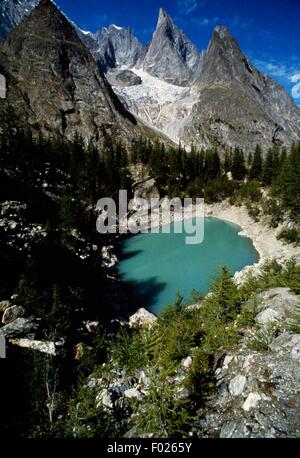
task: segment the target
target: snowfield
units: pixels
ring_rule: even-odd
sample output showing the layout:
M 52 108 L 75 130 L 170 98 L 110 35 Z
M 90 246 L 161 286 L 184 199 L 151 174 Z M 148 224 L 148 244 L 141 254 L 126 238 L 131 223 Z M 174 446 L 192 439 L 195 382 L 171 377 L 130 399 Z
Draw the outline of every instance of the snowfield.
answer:
M 113 83 L 113 88 L 120 98 L 125 104 L 129 111 L 138 116 L 148 124 L 153 126 L 165 134 L 177 144 L 181 141 L 182 133 L 184 128 L 191 120 L 192 109 L 197 99 L 194 87 L 184 87 L 178 86 L 168 83 L 150 75 L 141 69 L 123 66 L 117 71 L 128 70 L 133 72 L 142 79 L 142 84 L 134 86 L 122 87 L 118 86 Z M 188 148 L 191 145 L 182 145 Z

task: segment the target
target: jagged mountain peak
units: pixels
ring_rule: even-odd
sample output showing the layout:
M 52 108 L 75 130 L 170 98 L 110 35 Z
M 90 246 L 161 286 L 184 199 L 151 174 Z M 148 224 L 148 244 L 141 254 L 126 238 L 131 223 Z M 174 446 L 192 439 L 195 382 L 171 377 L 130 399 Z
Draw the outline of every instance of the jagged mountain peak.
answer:
M 231 34 L 227 26 L 222 25 L 218 25 L 214 28 L 214 32 L 220 34 L 218 35 L 222 38 L 229 37 L 231 36 Z
M 40 0 L 35 8 L 31 11 L 30 16 L 40 17 L 42 18 L 43 17 L 47 20 L 51 22 L 55 18 L 59 20 L 60 22 L 63 21 L 69 24 L 70 22 L 67 18 L 60 10 L 58 6 L 51 0 Z
M 34 41 L 34 33 L 38 32 L 41 34 L 35 37 L 36 40 L 40 39 L 40 44 L 42 48 L 42 40 L 45 40 L 51 36 L 54 39 L 60 40 L 66 36 L 74 42 L 78 42 L 79 39 L 74 27 L 67 18 L 51 0 L 40 0 L 36 7 L 28 14 L 18 26 L 14 28 L 5 41 L 3 45 L 3 50 L 9 50 L 9 47 L 14 45 L 15 41 L 22 39 Z
M 239 45 L 236 40 L 231 33 L 228 27 L 221 25 L 219 25 L 215 27 L 208 47 L 208 51 L 214 46 L 220 46 L 224 48 L 230 49 L 234 48 L 237 51 L 242 54 L 242 52 L 240 49 Z
M 174 21 L 168 13 L 162 8 L 160 8 L 159 13 L 156 29 L 154 33 L 153 39 L 156 34 L 161 32 L 166 33 L 171 33 L 173 37 L 169 37 L 177 40 L 181 37 L 189 41 L 182 30 L 176 25 Z
M 106 35 L 117 34 L 125 30 L 130 30 L 130 27 L 121 27 L 115 24 L 112 24 L 107 27 L 101 27 L 96 33 L 96 39 L 99 39 Z
M 55 14 L 60 13 L 58 14 L 62 16 L 66 17 L 65 16 L 61 11 L 60 9 L 53 0 L 38 0 L 37 3 L 36 7 L 32 9 L 31 15 L 33 11 L 34 12 L 36 13 L 43 12 L 46 14 Z
M 224 26 L 217 26 L 215 28 L 207 49 L 204 53 L 202 66 L 200 71 L 197 76 L 196 81 L 207 82 L 220 82 L 224 81 L 237 82 L 238 84 L 251 82 L 259 77 L 259 73 L 240 49 L 239 45 L 235 39 L 231 34 L 228 28 Z
M 145 71 L 152 75 L 174 84 L 185 86 L 190 82 L 194 72 L 198 66 L 200 61 L 200 54 L 197 50 L 196 46 L 190 41 L 182 31 L 174 22 L 172 18 L 161 7 L 156 28 L 151 42 L 141 65 Z
M 171 20 L 171 18 L 168 14 L 165 9 L 161 8 L 159 10 L 159 14 L 157 26 L 158 26 L 165 22 L 166 21 Z
M 252 151 L 257 143 L 266 149 L 272 145 L 289 145 L 292 141 L 296 141 L 300 134 L 300 112 L 286 91 L 270 78 L 262 75 L 243 52 L 227 27 L 219 26 L 214 29 L 212 38 L 207 49 L 204 53 L 202 65 L 194 84 L 198 89 L 198 100 L 193 109 L 192 129 L 186 129 L 185 136 L 198 135 L 200 145 L 207 146 L 213 143 L 222 146 L 223 148 L 241 146 L 247 151 Z
M 110 68 L 114 68 L 116 66 L 125 65 L 131 67 L 135 65 L 144 51 L 144 47 L 136 37 L 133 32 L 131 27 L 121 27 L 113 24 L 108 27 L 103 27 L 97 32 L 95 37 L 97 44 L 93 52 L 94 56 L 99 62 L 104 71 Z M 108 49 L 113 50 L 114 60 L 111 59 L 107 60 L 102 52 Z
M 123 27 L 121 27 L 115 24 L 111 24 L 109 28 L 113 28 L 117 30 L 121 30 L 125 28 Z M 130 27 L 127 28 L 130 29 Z

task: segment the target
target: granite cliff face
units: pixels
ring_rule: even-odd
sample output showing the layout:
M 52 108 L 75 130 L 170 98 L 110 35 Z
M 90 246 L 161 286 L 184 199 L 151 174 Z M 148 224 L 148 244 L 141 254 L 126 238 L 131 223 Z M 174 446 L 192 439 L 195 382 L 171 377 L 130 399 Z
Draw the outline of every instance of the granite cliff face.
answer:
M 76 132 L 83 134 L 86 141 L 92 140 L 96 142 L 108 134 L 128 142 L 137 136 L 142 134 L 143 127 L 139 127 L 134 116 L 127 112 L 113 91 L 90 53 L 80 40 L 74 28 L 67 19 L 50 0 L 42 0 L 34 11 L 18 26 L 9 34 L 1 49 L 0 66 L 0 72 L 6 76 L 8 89 L 7 94 L 8 102 L 12 104 L 24 123 L 28 125 L 34 130 L 42 129 L 43 133 L 52 132 L 63 134 L 68 138 L 72 138 Z
M 31 10 L 38 4 L 39 0 L 1 0 L 0 7 L 0 40 L 4 38 L 10 30 L 20 23 L 24 16 L 30 13 Z
M 148 48 L 145 56 L 140 64 L 144 71 L 167 82 L 183 86 L 188 85 L 193 75 L 197 70 L 200 64 L 201 57 L 196 48 L 176 25 L 163 9 L 160 9 L 157 27 L 153 35 L 152 41 Z
M 95 36 L 98 45 L 98 49 L 96 52 L 96 57 L 102 53 L 98 51 L 101 47 L 105 46 L 105 43 L 110 42 L 114 51 L 115 61 L 115 66 L 120 66 L 125 65 L 129 67 L 134 66 L 137 62 L 143 52 L 143 45 L 139 41 L 134 35 L 130 27 L 126 28 L 119 27 L 115 25 L 112 25 L 107 28 L 103 28 L 99 30 Z

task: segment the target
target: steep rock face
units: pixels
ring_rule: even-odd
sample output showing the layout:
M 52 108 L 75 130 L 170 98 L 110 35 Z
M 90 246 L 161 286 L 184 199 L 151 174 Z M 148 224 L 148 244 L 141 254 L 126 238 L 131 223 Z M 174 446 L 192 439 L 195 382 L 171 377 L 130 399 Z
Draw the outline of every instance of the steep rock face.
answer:
M 117 66 L 114 46 L 110 38 L 107 37 L 99 43 L 96 41 L 87 47 L 91 50 L 91 51 L 95 59 L 103 72 L 106 73 L 111 69 Z
M 20 23 L 24 16 L 26 15 L 38 4 L 39 0 L 1 0 L 0 7 L 0 40 L 4 38 L 10 30 Z
M 212 145 L 224 147 L 242 147 L 247 151 L 252 151 L 256 144 L 260 144 L 264 149 L 276 144 L 280 146 L 289 145 L 300 137 L 300 110 L 294 103 L 285 90 L 269 77 L 261 75 L 241 51 L 237 43 L 225 27 L 216 27 L 211 41 L 204 55 L 202 65 L 194 84 L 198 89 L 197 102 L 193 108 L 190 126 L 182 133 L 184 141 L 193 137 L 195 144 L 205 147 Z
M 70 21 L 71 23 L 74 27 L 77 33 L 77 34 L 81 40 L 89 50 L 92 50 L 94 48 L 95 44 L 95 36 L 93 33 L 86 31 L 81 30 L 73 21 Z
M 95 36 L 97 44 L 97 46 L 93 53 L 96 59 L 100 59 L 103 55 L 103 49 L 107 49 L 107 44 L 109 41 L 113 50 L 115 61 L 105 61 L 107 67 L 113 68 L 117 66 L 125 65 L 131 67 L 135 65 L 143 52 L 143 46 L 134 35 L 130 27 L 126 28 L 122 28 L 115 25 L 112 25 L 107 28 L 103 28 L 97 32 Z
M 163 9 L 161 9 L 159 15 L 157 27 L 154 33 L 152 41 L 140 65 L 146 71 L 153 76 L 158 77 L 170 83 L 181 85 L 187 85 L 193 76 L 193 72 L 200 66 L 201 57 L 196 48 L 176 25 Z
M 68 138 L 74 137 L 75 132 L 83 134 L 86 140 L 99 140 L 107 134 L 115 135 L 129 141 L 133 139 L 138 133 L 135 118 L 125 110 L 122 104 L 114 93 L 89 52 L 80 40 L 74 28 L 66 18 L 50 0 L 42 0 L 36 9 L 18 26 L 10 33 L 3 45 L 0 60 L 0 70 L 7 78 L 8 90 L 7 94 L 8 100 L 14 107 L 25 123 L 30 125 L 33 129 L 40 128 L 45 132 L 57 132 L 63 134 Z

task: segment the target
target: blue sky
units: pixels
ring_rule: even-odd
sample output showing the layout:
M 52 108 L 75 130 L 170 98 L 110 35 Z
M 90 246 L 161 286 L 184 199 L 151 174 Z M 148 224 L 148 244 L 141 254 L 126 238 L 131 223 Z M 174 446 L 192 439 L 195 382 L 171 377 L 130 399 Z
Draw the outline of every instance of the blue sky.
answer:
M 82 28 L 94 32 L 102 26 L 106 26 L 112 23 L 121 26 L 131 25 L 137 37 L 144 43 L 149 42 L 156 25 L 159 7 L 163 7 L 170 14 L 177 24 L 197 46 L 199 50 L 206 48 L 214 27 L 218 24 L 227 25 L 233 35 L 238 41 L 242 49 L 257 67 L 264 73 L 268 73 L 287 88 L 290 94 L 294 96 L 298 104 L 300 104 L 300 0 L 294 0 L 148 0 L 56 0 L 56 2 L 66 14 Z

